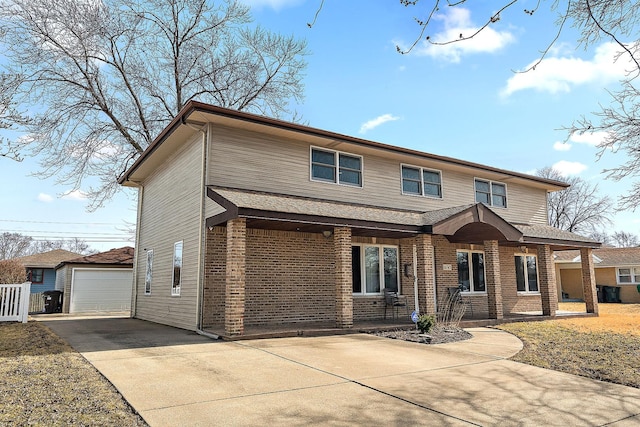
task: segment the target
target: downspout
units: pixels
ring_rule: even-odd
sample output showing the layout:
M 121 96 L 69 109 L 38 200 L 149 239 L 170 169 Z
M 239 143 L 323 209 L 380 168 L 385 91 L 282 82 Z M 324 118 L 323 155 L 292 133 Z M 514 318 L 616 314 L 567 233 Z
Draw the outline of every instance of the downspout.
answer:
M 420 315 L 419 300 L 418 280 L 417 271 L 417 246 L 413 244 L 413 269 L 414 291 L 414 305 L 416 313 Z
M 141 224 L 142 204 L 144 193 L 144 186 L 140 183 L 134 183 L 137 187 L 138 193 L 137 214 L 135 238 L 135 248 L 136 256 L 134 256 L 133 275 L 133 289 L 131 305 L 130 316 L 131 318 L 135 318 L 137 306 L 138 286 L 138 272 L 139 258 L 140 251 L 145 249 L 140 247 L 140 234 Z
M 207 194 L 206 190 L 206 186 L 208 174 L 208 159 L 209 135 L 208 124 L 204 129 L 198 128 L 202 135 L 202 141 L 201 192 L 199 220 L 200 226 L 200 235 L 198 251 L 199 261 L 199 266 L 197 274 L 196 311 L 196 333 L 202 333 L 202 323 L 203 309 L 202 305 L 204 300 L 204 281 L 205 258 L 204 249 L 206 245 L 205 207 Z

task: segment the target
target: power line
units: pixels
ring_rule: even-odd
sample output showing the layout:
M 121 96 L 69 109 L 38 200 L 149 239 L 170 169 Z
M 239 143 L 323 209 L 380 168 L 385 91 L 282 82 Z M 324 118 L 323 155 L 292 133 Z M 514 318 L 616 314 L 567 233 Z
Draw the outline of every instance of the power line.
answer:
M 92 222 L 70 222 L 48 221 L 22 220 L 0 219 L 0 222 L 13 222 L 18 223 L 41 224 L 55 224 L 78 225 L 107 225 L 120 226 L 124 224 L 120 223 L 114 223 Z
M 60 234 L 72 234 L 74 238 L 76 234 L 85 235 L 112 236 L 126 236 L 130 234 L 125 233 L 119 233 L 97 232 L 83 232 L 67 231 L 63 231 L 55 230 L 57 231 L 37 230 L 17 230 L 5 229 L 7 230 L 0 229 L 0 232 L 6 232 L 29 233 L 42 233 L 49 234 L 53 233 Z

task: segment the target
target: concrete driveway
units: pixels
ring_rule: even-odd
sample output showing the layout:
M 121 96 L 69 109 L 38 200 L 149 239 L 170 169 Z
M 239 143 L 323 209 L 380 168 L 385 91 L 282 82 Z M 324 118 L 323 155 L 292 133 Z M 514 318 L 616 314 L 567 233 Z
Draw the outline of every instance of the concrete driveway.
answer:
M 610 426 L 627 427 L 640 425 L 640 390 L 533 367 L 505 360 L 521 348 L 520 340 L 504 332 L 485 328 L 472 329 L 473 339 L 463 342 L 431 346 L 362 335 L 291 338 L 230 342 L 217 342 L 191 332 L 133 319 L 117 318 L 75 319 L 67 317 L 45 320 L 46 325 L 70 343 L 112 383 L 151 426 L 230 426 L 234 425 L 299 426 L 307 425 L 362 426 L 420 425 L 437 426 Z

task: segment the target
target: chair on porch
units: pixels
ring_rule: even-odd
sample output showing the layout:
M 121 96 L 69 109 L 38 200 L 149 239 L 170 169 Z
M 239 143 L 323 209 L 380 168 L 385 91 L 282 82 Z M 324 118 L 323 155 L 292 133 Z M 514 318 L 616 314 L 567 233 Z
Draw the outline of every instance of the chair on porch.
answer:
M 409 316 L 408 307 L 406 296 L 402 296 L 392 289 L 384 288 L 383 291 L 384 295 L 385 305 L 384 319 L 386 320 L 387 308 L 391 307 L 393 315 L 393 310 L 395 309 L 394 319 L 398 318 L 398 309 L 401 307 L 405 307 L 407 317 Z
M 460 285 L 456 287 L 448 287 L 449 297 L 449 301 L 453 304 L 460 304 L 465 307 L 465 312 L 467 307 L 468 307 L 470 311 L 471 317 L 473 317 L 473 309 L 471 301 L 467 299 L 463 298 L 462 293 L 461 293 L 464 286 Z

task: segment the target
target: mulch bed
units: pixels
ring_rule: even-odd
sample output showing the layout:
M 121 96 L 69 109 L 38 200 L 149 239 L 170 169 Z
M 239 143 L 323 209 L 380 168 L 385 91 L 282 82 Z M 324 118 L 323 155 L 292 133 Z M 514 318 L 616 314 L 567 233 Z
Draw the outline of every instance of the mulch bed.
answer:
M 427 344 L 439 344 L 448 343 L 466 340 L 472 338 L 472 334 L 458 327 L 450 326 L 436 326 L 427 334 L 422 334 L 415 329 L 401 329 L 389 331 L 374 331 L 369 333 L 378 336 L 392 339 L 396 339 Z

